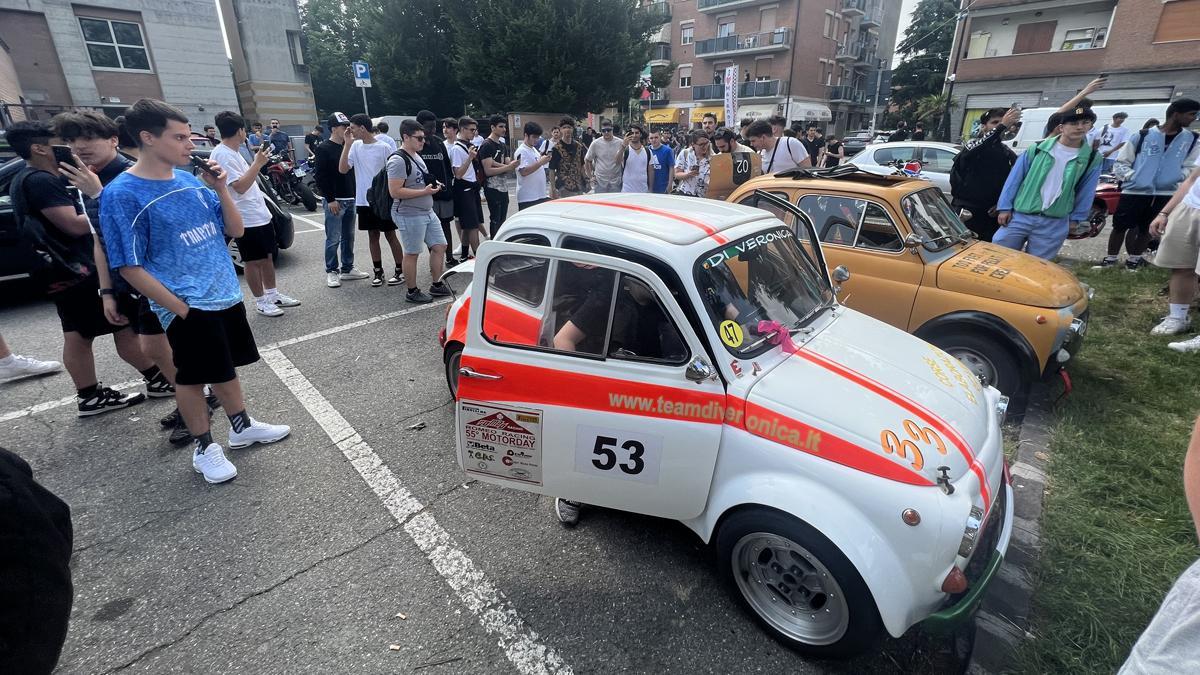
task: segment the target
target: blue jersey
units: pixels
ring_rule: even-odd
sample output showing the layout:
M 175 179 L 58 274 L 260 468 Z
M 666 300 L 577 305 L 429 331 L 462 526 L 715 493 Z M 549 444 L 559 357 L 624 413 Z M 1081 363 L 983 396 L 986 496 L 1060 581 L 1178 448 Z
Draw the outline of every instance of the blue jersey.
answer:
M 667 193 L 673 179 L 675 160 L 674 152 L 667 145 L 661 145 L 658 149 L 649 148 L 652 155 L 651 162 L 654 167 L 654 185 L 650 186 L 653 193 Z
M 223 217 L 219 197 L 194 176 L 178 169 L 171 180 L 149 180 L 125 171 L 105 187 L 100 206 L 100 221 L 111 269 L 139 265 L 191 308 L 215 311 L 228 308 L 242 301 L 242 292 L 225 243 Z M 151 305 L 165 330 L 175 315 L 151 300 Z

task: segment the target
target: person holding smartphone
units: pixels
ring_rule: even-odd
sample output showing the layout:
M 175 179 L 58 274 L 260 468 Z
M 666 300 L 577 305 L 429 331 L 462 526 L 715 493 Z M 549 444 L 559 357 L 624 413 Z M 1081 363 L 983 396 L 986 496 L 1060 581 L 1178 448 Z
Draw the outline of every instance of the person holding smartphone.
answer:
M 415 120 L 404 120 L 400 125 L 401 145 L 388 159 L 386 165 L 389 193 L 393 199 L 391 217 L 398 230 L 403 251 L 402 268 L 407 287 L 406 301 L 412 303 L 428 303 L 436 296 L 450 296 L 452 291 L 440 279 L 445 265 L 444 258 L 447 242 L 439 219 L 434 211 L 434 195 L 446 188 L 429 171 L 421 155 L 426 143 L 426 129 Z M 429 249 L 429 264 L 432 282 L 428 294 L 417 286 L 417 264 L 423 246 Z
M 547 166 L 551 160 L 550 152 L 538 150 L 543 130 L 540 124 L 533 122 L 526 122 L 523 128 L 524 139 L 514 155 L 518 163 L 517 174 L 517 200 L 518 212 L 549 200 L 547 176 Z

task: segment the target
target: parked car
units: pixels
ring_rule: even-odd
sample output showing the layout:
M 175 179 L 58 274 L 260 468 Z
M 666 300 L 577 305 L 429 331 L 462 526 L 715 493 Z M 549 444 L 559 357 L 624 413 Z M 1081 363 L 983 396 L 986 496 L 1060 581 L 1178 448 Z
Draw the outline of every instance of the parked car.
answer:
M 474 273 L 468 290 L 451 305 L 440 335 L 449 385 L 456 398 L 457 455 L 462 470 L 481 482 L 681 521 L 715 551 L 719 574 L 732 593 L 768 633 L 792 648 L 816 656 L 850 655 L 870 648 L 883 633 L 900 636 L 917 623 L 943 626 L 969 617 L 1000 565 L 1009 542 L 1013 517 L 1000 428 L 1008 401 L 994 388 L 984 386 L 947 353 L 839 303 L 813 224 L 801 209 L 764 191 L 749 193 L 792 221 L 788 224 L 761 209 L 670 195 L 610 194 L 559 199 L 521 212 L 507 221 L 498 241 L 483 243 L 477 257 L 447 274 Z
M 961 150 L 961 146 L 941 142 L 921 141 L 905 141 L 901 142 L 872 144 L 846 162 L 860 167 L 881 166 L 901 166 L 911 162 L 920 162 L 920 174 L 935 184 L 949 199 L 951 191 L 949 175 L 954 159 Z
M 924 339 L 960 359 L 973 375 L 1010 396 L 1021 396 L 1035 380 L 1057 373 L 1078 351 L 1087 328 L 1089 292 L 1066 268 L 1027 254 L 974 239 L 938 191 L 927 182 L 899 176 L 879 176 L 859 171 L 832 169 L 825 172 L 800 172 L 755 178 L 742 185 L 728 199 L 732 202 L 766 208 L 790 223 L 788 215 L 757 195 L 763 190 L 796 206 L 814 223 L 828 264 L 844 269 L 839 296 L 844 304 Z
M 869 145 L 873 140 L 873 135 L 868 131 L 862 131 L 846 136 L 843 140 L 844 151 L 847 158 L 850 158 L 859 153 Z

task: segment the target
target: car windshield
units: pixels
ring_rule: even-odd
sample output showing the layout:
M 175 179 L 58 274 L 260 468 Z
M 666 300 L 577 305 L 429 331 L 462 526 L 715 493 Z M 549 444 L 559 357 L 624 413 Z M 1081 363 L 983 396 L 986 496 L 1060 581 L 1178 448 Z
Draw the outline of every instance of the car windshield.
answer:
M 782 332 L 798 331 L 834 301 L 834 295 L 828 281 L 799 245 L 792 230 L 781 223 L 775 227 L 732 242 L 699 258 L 695 265 L 695 277 L 709 317 L 729 351 L 740 358 L 749 358 L 766 351 L 782 341 Z
M 931 250 L 940 250 L 970 238 L 969 231 L 951 209 L 937 187 L 932 187 L 913 193 L 903 198 L 901 203 L 904 213 L 914 232 L 921 238 L 924 245 Z

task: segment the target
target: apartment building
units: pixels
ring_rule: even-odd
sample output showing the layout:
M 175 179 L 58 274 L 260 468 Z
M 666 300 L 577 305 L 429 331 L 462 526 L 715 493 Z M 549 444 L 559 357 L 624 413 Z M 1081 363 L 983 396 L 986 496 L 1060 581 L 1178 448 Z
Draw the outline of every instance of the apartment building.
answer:
M 246 119 L 266 122 L 273 118 L 279 120 L 283 129 L 293 135 L 302 135 L 318 122 L 313 91 L 304 52 L 304 42 L 297 0 L 218 0 L 230 48 L 233 77 L 242 114 Z M 350 78 L 350 64 L 346 64 L 346 77 Z
M 1050 1 L 976 0 L 970 4 L 966 20 L 959 22 L 956 55 L 952 55 L 954 109 L 952 130 L 955 137 L 968 137 L 982 110 L 1018 103 L 1025 107 L 1058 106 L 1076 94 L 1089 81 L 1100 73 L 1108 74 L 1108 86 L 1091 97 L 1098 104 L 1162 103 L 1164 110 L 1170 102 L 1181 97 L 1200 98 L 1200 0 L 1056 0 Z
M 890 62 L 895 45 L 901 2 L 890 0 L 679 0 L 648 3 L 670 17 L 657 36 L 651 68 L 675 67 L 670 88 L 651 100 L 645 115 L 651 124 L 696 126 L 706 112 L 713 112 L 724 125 L 724 70 L 731 65 L 739 66 L 739 117 L 763 119 L 779 113 L 791 122 L 814 123 L 827 133 L 839 134 L 869 125 L 873 92 L 867 91 L 867 80 L 872 69 Z

